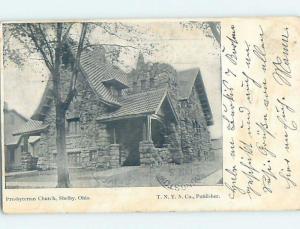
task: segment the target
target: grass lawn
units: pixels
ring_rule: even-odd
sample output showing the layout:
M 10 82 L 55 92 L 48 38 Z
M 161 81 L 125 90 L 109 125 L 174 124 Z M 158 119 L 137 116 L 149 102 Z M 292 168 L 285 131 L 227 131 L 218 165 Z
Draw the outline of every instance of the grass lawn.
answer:
M 169 184 L 184 185 L 188 184 L 197 185 L 201 183 L 201 185 L 216 185 L 217 182 L 204 184 L 199 181 L 217 171 L 222 169 L 222 163 L 214 161 L 202 161 L 200 162 L 188 163 L 179 165 L 169 164 L 162 165 L 158 167 L 134 166 L 120 167 L 120 168 L 105 170 L 94 170 L 74 169 L 70 170 L 70 177 L 72 188 L 79 188 L 84 187 L 88 188 L 105 187 L 154 187 L 162 185 L 158 180 L 168 182 Z M 6 177 L 6 188 L 51 188 L 56 186 L 56 170 L 51 171 L 40 171 L 30 175 L 21 177 Z

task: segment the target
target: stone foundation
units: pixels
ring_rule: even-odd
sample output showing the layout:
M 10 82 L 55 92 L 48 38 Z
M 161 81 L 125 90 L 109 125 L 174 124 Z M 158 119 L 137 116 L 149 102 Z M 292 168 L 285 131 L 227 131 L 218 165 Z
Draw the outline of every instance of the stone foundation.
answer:
M 44 156 L 40 156 L 39 158 L 38 156 L 37 168 L 40 170 L 47 170 L 52 168 L 50 168 L 49 157 Z
M 37 169 L 37 165 L 38 159 L 37 157 L 33 157 L 29 152 L 22 152 L 21 162 L 22 170 L 24 171 L 28 171 Z
M 95 160 L 91 161 L 90 158 L 90 151 L 88 150 L 82 150 L 80 154 L 81 162 L 81 166 L 84 168 L 90 168 L 94 166 L 96 167 L 96 165 L 97 161 Z
M 140 160 L 140 164 L 143 165 L 159 165 L 168 163 L 172 162 L 172 159 L 171 154 L 168 148 L 155 148 L 152 141 L 141 141 L 139 145 Z

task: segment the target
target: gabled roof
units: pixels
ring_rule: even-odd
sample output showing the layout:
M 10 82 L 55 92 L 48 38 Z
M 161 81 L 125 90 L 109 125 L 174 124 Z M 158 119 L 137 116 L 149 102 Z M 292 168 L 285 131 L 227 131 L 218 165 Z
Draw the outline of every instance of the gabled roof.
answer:
M 103 121 L 111 121 L 123 119 L 133 117 L 142 116 L 148 114 L 153 114 L 157 113 L 165 98 L 168 97 L 167 90 L 163 88 L 162 89 L 152 90 L 140 93 L 133 94 L 131 95 L 125 96 L 119 100 L 122 106 L 115 111 L 101 116 L 96 120 Z
M 4 137 L 4 144 L 7 145 L 15 145 L 19 144 L 21 137 L 19 136 L 15 136 L 11 133 L 6 133 L 6 135 Z
M 186 100 L 190 97 L 194 84 L 199 96 L 199 97 L 201 104 L 207 123 L 207 125 L 212 125 L 213 123 L 211 108 L 210 107 L 207 96 L 201 73 L 199 68 L 194 68 L 192 69 L 185 70 L 183 71 L 179 71 L 177 75 L 178 95 L 178 99 L 181 100 Z
M 97 56 L 98 52 L 96 51 L 84 51 L 81 55 L 80 64 L 81 70 L 86 77 L 90 85 L 101 99 L 109 104 L 113 105 L 120 106 L 119 102 L 117 100 L 111 93 L 109 89 L 105 87 L 105 83 L 116 81 L 119 87 L 124 88 L 128 88 L 127 77 L 126 73 L 119 68 L 110 64 L 106 62 L 105 63 L 98 60 Z
M 4 106 L 3 111 L 5 112 L 9 112 L 13 113 L 18 116 L 25 121 L 28 121 L 28 118 L 27 118 L 23 115 L 14 109 L 9 109 L 7 102 L 4 101 Z
M 18 144 L 20 140 L 20 136 L 14 136 L 11 134 L 7 135 L 6 135 L 4 140 L 4 144 L 7 145 L 16 145 Z
M 182 70 L 184 71 L 179 71 L 177 75 L 178 94 L 178 99 L 180 100 L 184 100 L 189 98 L 193 87 L 195 83 L 196 78 L 200 70 L 199 68 L 192 68 L 194 69 Z
M 80 64 L 80 70 L 95 93 L 99 98 L 101 100 L 106 104 L 118 107 L 121 106 L 117 99 L 113 96 L 111 92 L 105 85 L 113 82 L 113 83 L 117 82 L 118 87 L 127 88 L 128 86 L 126 73 L 119 68 L 109 63 L 101 61 L 99 59 L 97 56 L 99 53 L 97 49 L 89 51 L 85 50 L 81 53 Z M 31 118 L 37 120 L 42 120 L 43 114 L 47 112 L 47 107 L 44 106 L 51 101 L 53 97 L 51 93 L 52 81 L 48 80 L 46 87 L 39 105 Z M 74 55 L 75 49 L 74 47 L 70 50 Z
M 34 144 L 38 141 L 39 141 L 41 137 L 39 136 L 30 136 L 28 140 L 28 143 L 33 144 Z
M 33 120 L 31 119 L 22 126 L 18 129 L 14 131 L 13 135 L 31 134 L 39 133 L 40 132 L 48 127 L 48 125 L 47 124 L 43 124 L 43 122 L 41 121 Z

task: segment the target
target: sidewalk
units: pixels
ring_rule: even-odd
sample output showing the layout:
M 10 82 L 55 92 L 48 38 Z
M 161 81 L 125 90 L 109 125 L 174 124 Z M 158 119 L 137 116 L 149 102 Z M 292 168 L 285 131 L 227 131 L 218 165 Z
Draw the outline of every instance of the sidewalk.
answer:
M 213 163 L 207 162 L 202 162 L 202 163 L 175 165 L 165 165 L 158 167 L 129 166 L 116 168 L 107 170 L 70 170 L 70 176 L 71 186 L 78 188 L 94 188 L 101 187 L 105 188 L 116 187 L 156 187 L 161 186 L 157 180 L 157 175 L 167 177 L 172 183 L 177 184 L 186 183 L 190 182 L 192 178 L 196 176 L 201 179 L 196 185 L 218 185 L 222 179 L 222 169 Z M 57 184 L 57 175 L 55 170 L 50 171 L 34 171 L 17 174 L 13 173 L 6 177 L 6 188 L 10 188 L 14 189 L 19 188 L 55 188 Z
M 199 185 L 208 184 L 218 184 L 221 179 L 222 179 L 223 173 L 222 169 L 220 169 L 215 172 L 204 178 L 199 182 Z
M 43 172 L 39 171 L 33 171 L 17 172 L 6 174 L 7 181 L 6 182 L 6 187 L 15 189 L 16 188 L 55 188 L 57 184 L 56 179 L 56 170 L 48 171 L 47 170 L 47 174 L 43 174 Z M 122 167 L 101 171 L 82 171 L 70 170 L 70 177 L 71 183 L 73 187 L 89 187 L 91 188 L 99 186 L 99 181 L 104 179 L 117 176 L 121 174 L 125 174 L 139 169 L 139 167 L 135 166 L 128 167 Z
M 30 176 L 30 175 L 34 175 L 38 174 L 38 170 L 33 170 L 31 171 L 25 171 L 9 172 L 5 172 L 5 176 L 8 177 L 12 177 L 16 178 Z

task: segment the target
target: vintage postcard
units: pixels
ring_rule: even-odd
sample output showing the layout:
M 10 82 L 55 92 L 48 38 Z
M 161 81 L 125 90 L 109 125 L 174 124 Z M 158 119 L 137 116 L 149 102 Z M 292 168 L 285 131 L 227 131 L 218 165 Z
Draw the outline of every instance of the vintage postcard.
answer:
M 300 75 L 300 20 L 296 17 L 266 17 L 259 18 L 162 19 L 148 20 L 41 21 L 7 22 L 1 24 L 1 98 L 2 194 L 3 209 L 5 213 L 103 212 L 203 211 L 246 210 L 298 210 L 300 206 L 300 122 Z

